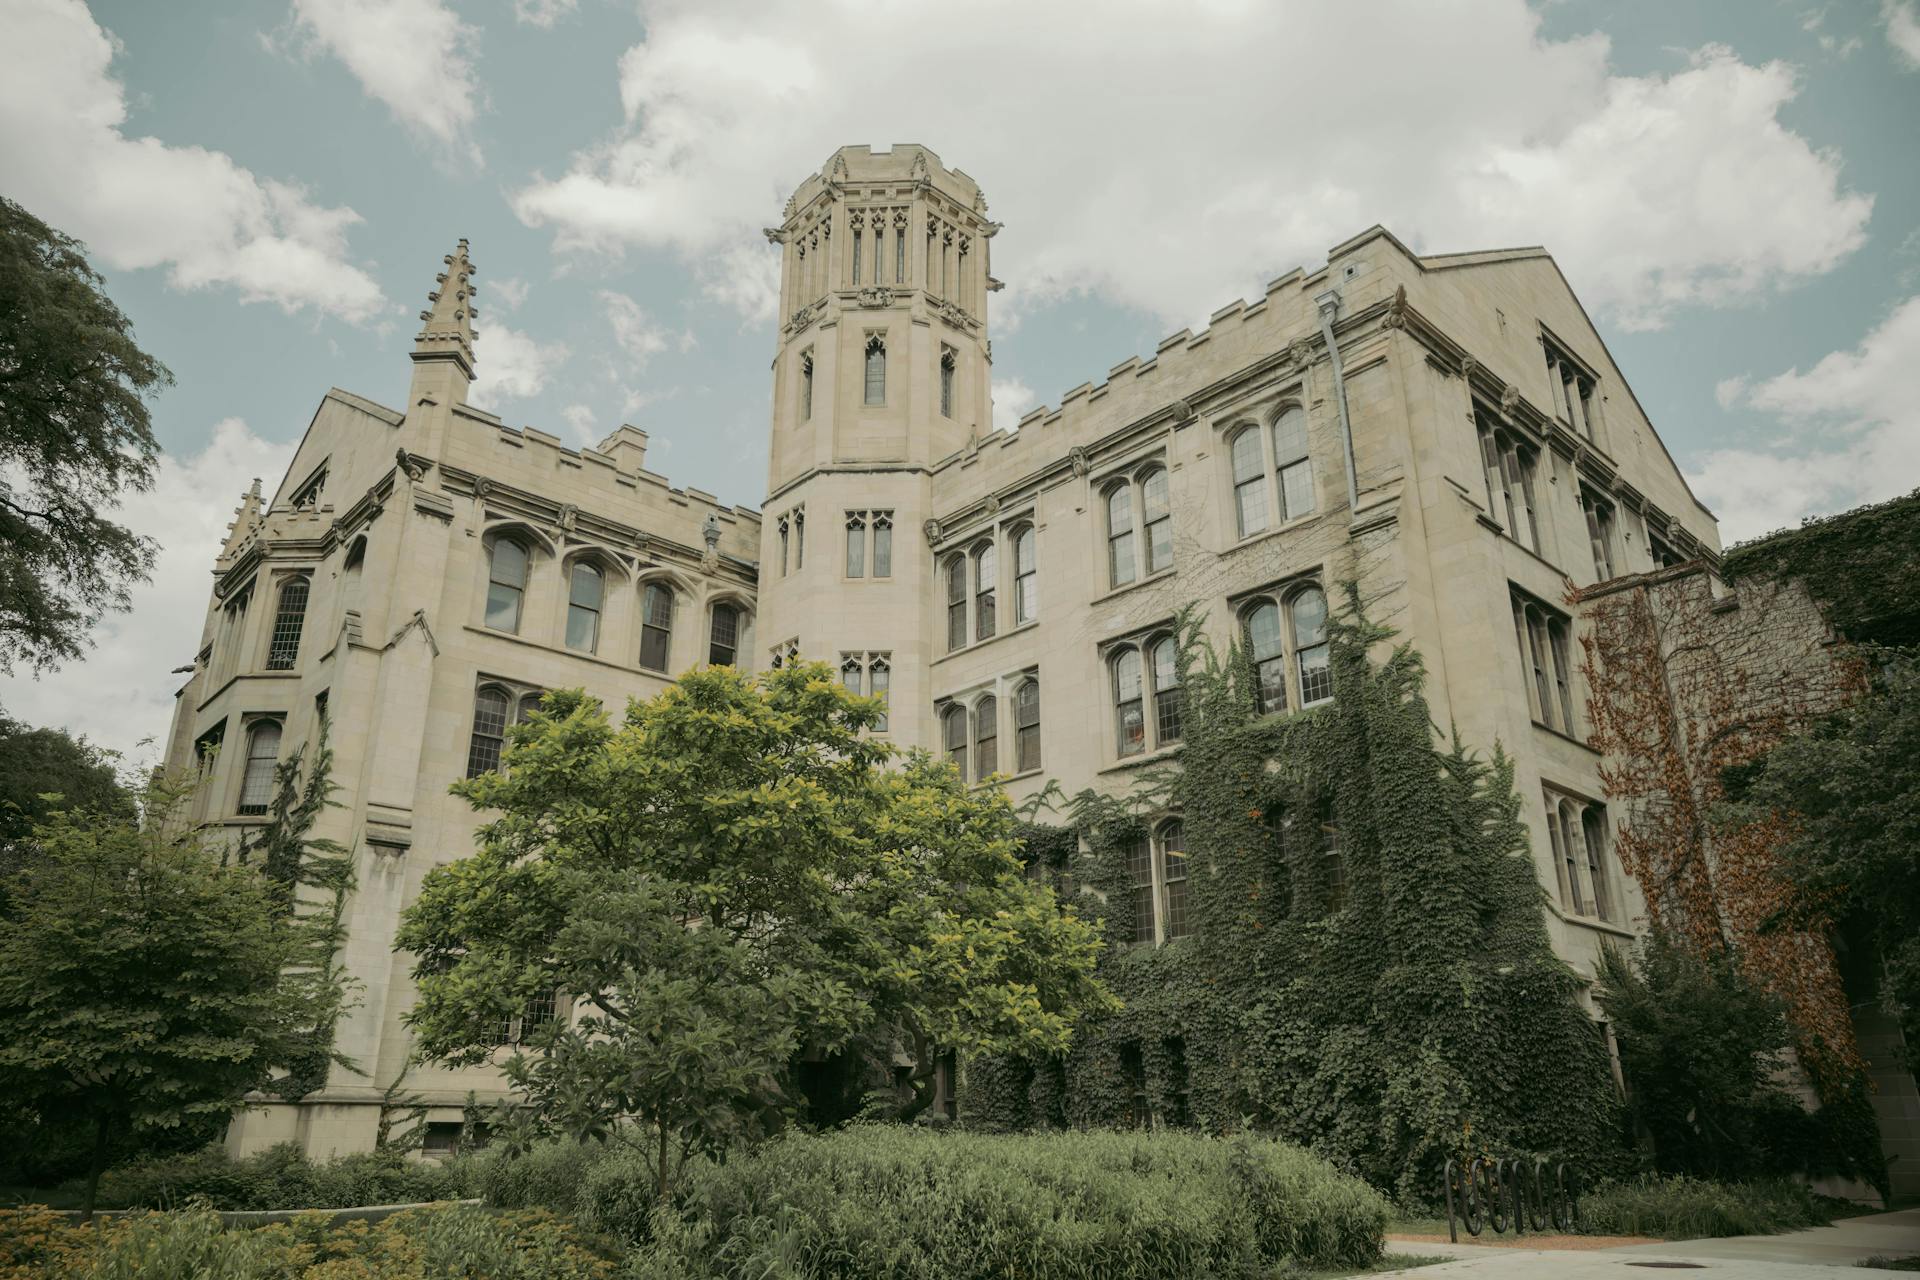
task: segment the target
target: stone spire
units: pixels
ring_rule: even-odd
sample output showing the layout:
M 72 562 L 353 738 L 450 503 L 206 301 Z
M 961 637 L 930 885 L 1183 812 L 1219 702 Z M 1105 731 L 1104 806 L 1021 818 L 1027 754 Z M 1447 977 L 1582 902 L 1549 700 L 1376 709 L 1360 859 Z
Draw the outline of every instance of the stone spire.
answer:
M 461 238 L 454 252 L 443 257 L 445 269 L 437 275 L 435 288 L 428 294 L 429 307 L 419 313 L 424 326 L 417 336 L 411 358 L 415 363 L 414 396 L 442 394 L 453 401 L 464 402 L 466 391 L 474 376 L 474 341 L 479 335 L 472 322 L 478 311 L 473 300 L 478 288 L 471 280 L 478 270 L 468 257 L 468 240 Z
M 260 478 L 255 478 L 236 509 L 234 519 L 230 524 L 217 563 L 223 565 L 231 561 L 246 544 L 248 540 L 259 527 L 263 519 L 264 506 Z

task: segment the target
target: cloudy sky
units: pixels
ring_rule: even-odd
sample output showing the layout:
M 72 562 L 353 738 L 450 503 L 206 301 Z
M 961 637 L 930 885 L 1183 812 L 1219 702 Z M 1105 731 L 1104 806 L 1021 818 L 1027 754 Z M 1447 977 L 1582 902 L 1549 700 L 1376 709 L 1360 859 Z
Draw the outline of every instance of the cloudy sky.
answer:
M 53 677 L 0 679 L 0 706 L 30 722 L 64 724 L 120 749 L 165 730 L 176 667 L 192 657 L 214 548 L 248 480 L 276 477 L 328 385 L 399 404 L 412 334 L 441 255 L 465 235 L 482 270 L 479 405 L 585 444 L 629 420 L 653 434 L 652 467 L 746 505 L 761 498 L 776 259 L 758 232 L 837 144 L 922 142 L 981 181 L 1005 230 L 995 241 L 996 419 L 1006 422 L 1217 309 L 1377 221 L 1425 252 L 1543 243 L 1553 251 L 1729 542 L 1920 484 L 1920 0 L 1401 0 L 1181 0 L 737 3 L 725 0 L 0 0 L 0 190 L 86 242 L 144 343 L 179 379 L 153 408 L 167 463 L 156 491 L 128 502 L 126 517 L 166 548 L 133 613 L 101 627 L 94 656 Z

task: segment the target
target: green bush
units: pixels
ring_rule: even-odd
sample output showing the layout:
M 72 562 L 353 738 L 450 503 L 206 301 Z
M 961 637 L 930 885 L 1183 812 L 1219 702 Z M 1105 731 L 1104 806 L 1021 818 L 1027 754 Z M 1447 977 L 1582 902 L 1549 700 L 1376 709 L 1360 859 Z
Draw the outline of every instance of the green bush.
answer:
M 1009 1276 L 1165 1277 L 1251 1274 L 1284 1261 L 1313 1266 L 1366 1266 L 1380 1259 L 1388 1204 L 1376 1191 L 1300 1149 L 1253 1137 L 1227 1141 L 1185 1133 L 1094 1132 L 1011 1135 L 930 1132 L 908 1127 L 858 1127 L 822 1135 L 790 1135 L 686 1177 L 674 1211 L 654 1215 L 655 1240 L 634 1257 L 634 1274 L 658 1279 L 832 1275 L 850 1280 Z
M 1722 1183 L 1678 1175 L 1605 1182 L 1579 1199 L 1579 1216 L 1584 1230 L 1600 1234 L 1640 1235 L 1676 1239 L 1777 1233 L 1825 1224 L 1832 1219 L 1803 1185 L 1783 1180 Z
M 347 1155 L 315 1164 L 293 1144 L 282 1144 L 238 1161 L 216 1147 L 181 1156 L 145 1160 L 108 1171 L 101 1180 L 100 1203 L 104 1207 L 171 1208 L 198 1198 L 221 1210 L 335 1208 L 467 1198 L 477 1193 L 480 1163 L 470 1156 L 443 1161 L 419 1160 L 388 1152 Z
M 482 1168 L 479 1193 L 490 1207 L 509 1209 L 546 1208 L 558 1213 L 573 1214 L 578 1206 L 580 1192 L 589 1171 L 610 1153 L 602 1142 L 579 1142 L 566 1138 L 536 1143 L 518 1155 L 488 1155 Z

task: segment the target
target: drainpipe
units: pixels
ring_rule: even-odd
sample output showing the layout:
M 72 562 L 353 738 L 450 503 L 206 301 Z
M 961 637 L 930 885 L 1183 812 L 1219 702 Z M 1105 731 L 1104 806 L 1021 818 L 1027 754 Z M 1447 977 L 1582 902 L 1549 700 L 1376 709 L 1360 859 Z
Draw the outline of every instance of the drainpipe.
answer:
M 1330 360 L 1341 427 L 1350 517 L 1357 508 L 1357 483 L 1352 432 L 1341 358 L 1334 332 L 1334 322 L 1342 300 L 1337 289 L 1330 289 L 1314 298 Z

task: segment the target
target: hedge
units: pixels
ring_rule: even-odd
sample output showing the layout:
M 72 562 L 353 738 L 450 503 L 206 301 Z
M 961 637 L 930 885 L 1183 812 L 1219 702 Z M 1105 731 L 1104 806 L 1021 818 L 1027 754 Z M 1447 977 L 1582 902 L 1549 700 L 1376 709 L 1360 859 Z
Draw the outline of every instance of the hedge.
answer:
M 295 1144 L 280 1144 L 248 1158 L 235 1159 L 216 1146 L 187 1155 L 142 1160 L 108 1171 L 102 1178 L 98 1205 L 107 1208 L 172 1208 L 199 1199 L 219 1210 L 339 1208 L 468 1198 L 478 1193 L 480 1163 L 471 1156 L 442 1161 L 417 1159 L 396 1153 L 353 1154 L 321 1162 L 310 1161 Z
M 1580 1198 L 1579 1209 L 1582 1228 L 1593 1233 L 1652 1236 L 1677 1239 L 1769 1234 L 1827 1224 L 1832 1218 L 1803 1184 L 1787 1181 L 1714 1182 L 1683 1175 L 1651 1176 L 1602 1183 Z

